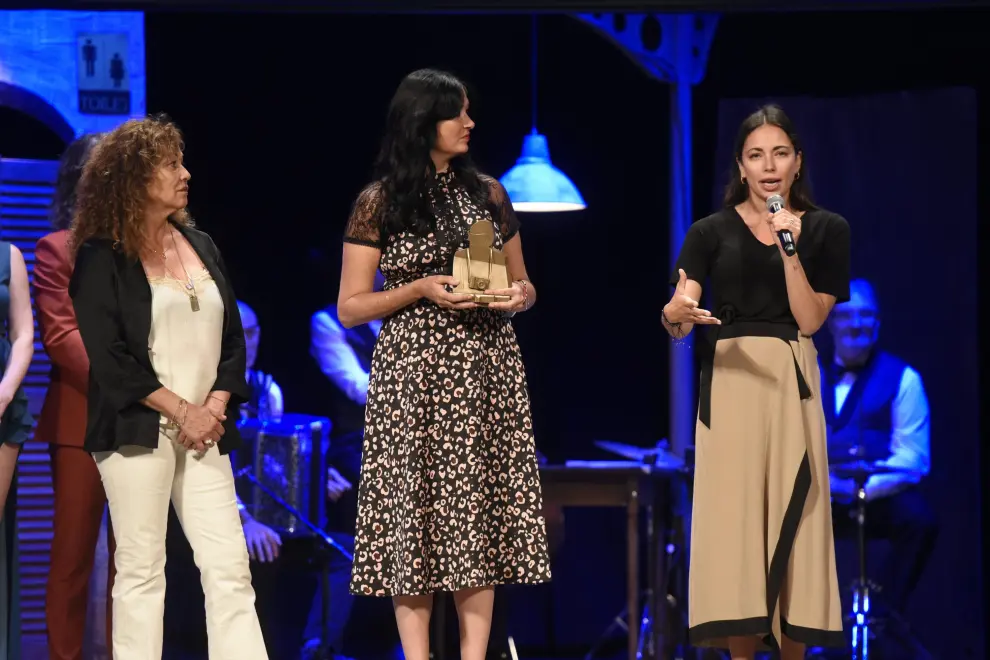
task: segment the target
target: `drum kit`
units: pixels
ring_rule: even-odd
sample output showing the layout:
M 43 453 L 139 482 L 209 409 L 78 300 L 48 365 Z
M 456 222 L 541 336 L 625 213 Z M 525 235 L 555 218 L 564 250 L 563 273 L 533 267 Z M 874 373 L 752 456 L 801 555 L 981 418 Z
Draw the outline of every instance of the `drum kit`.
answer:
M 649 465 L 674 472 L 684 470 L 686 465 L 684 460 L 670 452 L 668 440 L 662 439 L 653 448 L 647 448 L 610 441 L 599 440 L 594 443 L 599 448 L 630 460 L 636 463 Z
M 852 660 L 868 660 L 870 653 L 870 642 L 874 635 L 871 631 L 872 625 L 886 623 L 888 618 L 894 618 L 901 625 L 903 638 L 912 648 L 915 659 L 932 657 L 912 635 L 898 614 L 892 612 L 890 617 L 877 617 L 871 614 L 871 594 L 881 590 L 880 586 L 870 579 L 867 572 L 866 534 L 867 494 L 866 485 L 872 476 L 888 474 L 904 474 L 907 470 L 878 461 L 862 460 L 855 451 L 830 461 L 830 473 L 836 477 L 854 482 L 854 507 L 852 515 L 856 525 L 856 544 L 858 556 L 858 574 L 853 584 L 850 611 L 845 620 L 850 625 Z
M 851 589 L 852 594 L 850 610 L 845 618 L 851 637 L 851 660 L 869 660 L 871 639 L 875 636 L 870 627 L 885 622 L 870 613 L 871 595 L 881 588 L 869 578 L 867 571 L 867 497 L 866 484 L 875 475 L 905 473 L 904 468 L 888 465 L 881 461 L 864 460 L 862 452 L 843 452 L 834 460 L 830 460 L 830 471 L 836 478 L 849 479 L 855 484 L 853 517 L 856 523 L 856 544 L 858 556 L 858 572 Z M 661 440 L 656 446 L 647 448 L 610 441 L 595 441 L 595 445 L 634 464 L 645 464 L 668 470 L 672 474 L 680 473 L 689 476 L 694 471 L 690 459 L 686 461 L 671 453 L 667 440 Z M 666 576 L 663 585 L 668 593 L 663 594 L 670 609 L 686 628 L 687 613 L 675 591 L 668 588 L 672 585 L 671 574 L 680 563 L 685 575 L 687 554 L 677 543 L 673 530 L 668 530 L 669 541 L 664 545 L 667 556 L 664 568 Z M 625 629 L 631 622 L 629 614 L 624 611 L 618 615 L 601 640 L 587 655 L 585 660 L 591 660 L 605 639 L 617 626 Z M 639 659 L 643 657 L 642 641 L 648 637 L 647 632 L 654 624 L 654 614 L 644 609 L 639 621 L 641 626 Z M 932 657 L 909 632 L 901 620 L 904 638 L 913 649 L 915 659 Z M 686 648 L 677 647 L 676 658 L 685 658 Z

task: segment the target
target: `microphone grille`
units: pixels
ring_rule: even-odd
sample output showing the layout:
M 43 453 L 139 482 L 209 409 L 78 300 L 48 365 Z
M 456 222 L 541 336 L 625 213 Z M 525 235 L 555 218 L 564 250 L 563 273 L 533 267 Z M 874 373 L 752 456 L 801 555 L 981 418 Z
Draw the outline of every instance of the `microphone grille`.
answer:
M 778 210 L 779 209 L 784 207 L 785 203 L 783 197 L 780 195 L 772 195 L 767 199 L 766 203 L 768 211 L 774 212 L 776 206 Z

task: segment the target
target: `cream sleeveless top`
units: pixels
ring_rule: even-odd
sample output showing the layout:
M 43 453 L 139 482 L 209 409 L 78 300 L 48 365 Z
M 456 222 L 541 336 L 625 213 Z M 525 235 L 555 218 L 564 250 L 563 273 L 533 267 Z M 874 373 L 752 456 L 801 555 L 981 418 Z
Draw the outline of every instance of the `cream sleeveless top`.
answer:
M 206 269 L 191 273 L 199 305 L 199 311 L 193 311 L 186 284 L 170 276 L 148 277 L 152 293 L 152 318 L 149 346 L 151 362 L 157 377 L 164 386 L 191 404 L 203 405 L 216 380 L 221 351 L 224 314 L 223 300 L 216 284 Z M 162 415 L 162 423 L 167 424 L 171 418 Z

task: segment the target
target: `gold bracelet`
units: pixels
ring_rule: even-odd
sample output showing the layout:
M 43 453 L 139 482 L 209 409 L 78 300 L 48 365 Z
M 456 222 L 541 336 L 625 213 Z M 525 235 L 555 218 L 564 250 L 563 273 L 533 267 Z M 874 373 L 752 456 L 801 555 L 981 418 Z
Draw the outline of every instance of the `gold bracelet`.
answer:
M 529 284 L 527 280 L 517 280 L 516 282 L 521 284 L 523 288 L 524 292 L 524 297 L 522 309 L 521 311 L 527 311 L 529 308 Z
M 228 405 L 228 401 L 214 395 L 211 394 L 207 396 L 209 399 L 213 399 L 219 402 L 223 405 L 225 412 Z
M 174 427 L 180 427 L 185 421 L 185 415 L 183 415 L 182 420 L 178 422 L 178 418 L 181 412 L 185 410 L 187 411 L 187 403 L 184 399 L 180 399 L 178 404 L 176 410 L 171 419 L 171 425 Z

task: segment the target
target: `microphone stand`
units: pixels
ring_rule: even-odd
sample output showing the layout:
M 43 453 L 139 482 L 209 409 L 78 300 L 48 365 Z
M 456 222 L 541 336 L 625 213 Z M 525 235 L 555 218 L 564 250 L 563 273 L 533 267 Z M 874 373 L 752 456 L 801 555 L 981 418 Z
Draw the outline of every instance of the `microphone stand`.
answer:
M 245 478 L 258 488 L 281 508 L 289 513 L 322 542 L 325 552 L 336 550 L 349 561 L 353 562 L 353 554 L 311 522 L 297 510 L 269 488 L 260 482 L 251 472 L 251 468 L 247 466 L 235 472 L 235 478 Z M 329 618 L 331 603 L 330 596 L 329 559 L 325 556 L 321 562 L 321 643 L 311 660 L 333 660 L 334 655 L 329 643 Z

